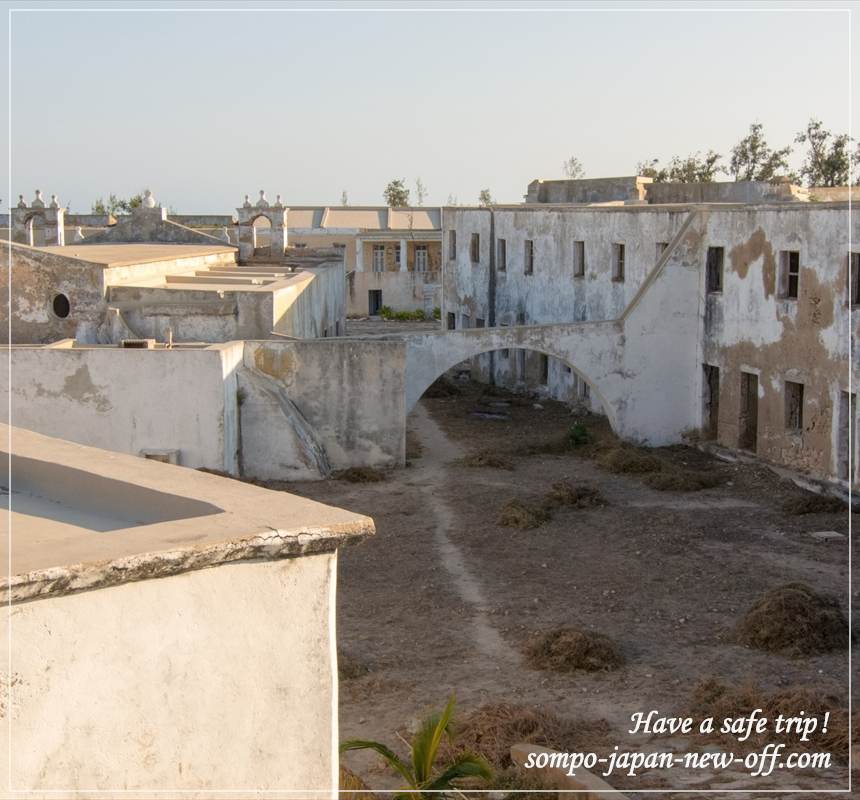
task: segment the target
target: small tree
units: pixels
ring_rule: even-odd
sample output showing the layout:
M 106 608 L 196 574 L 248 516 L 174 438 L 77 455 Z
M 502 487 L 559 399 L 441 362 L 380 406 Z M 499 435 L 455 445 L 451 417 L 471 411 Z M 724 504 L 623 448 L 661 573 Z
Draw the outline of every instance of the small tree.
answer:
M 409 206 L 409 190 L 405 184 L 405 179 L 396 179 L 389 182 L 384 191 L 384 198 L 388 206 L 393 208 Z
M 343 206 L 347 206 L 348 204 L 348 195 L 346 190 L 343 190 L 342 193 L 340 202 L 342 207 Z
M 579 179 L 585 177 L 585 171 L 580 161 L 574 156 L 572 156 L 563 162 L 563 172 L 568 179 Z
M 684 158 L 674 156 L 669 163 L 667 173 L 667 180 L 671 182 L 691 183 L 696 182 L 712 182 L 717 174 L 721 169 L 719 165 L 721 155 L 710 149 L 703 157 L 697 152 Z
M 404 792 L 394 795 L 392 800 L 412 800 L 416 797 L 431 800 L 440 800 L 449 796 L 446 791 L 454 788 L 453 781 L 460 778 L 479 777 L 487 780 L 492 777 L 492 771 L 484 759 L 469 753 L 463 753 L 455 757 L 448 766 L 437 772 L 435 768 L 440 746 L 444 737 L 451 738 L 451 728 L 455 701 L 452 695 L 441 714 L 435 713 L 425 718 L 411 742 L 411 758 L 407 761 L 402 759 L 392 750 L 382 743 L 366 740 L 348 740 L 340 745 L 340 752 L 363 749 L 376 751 L 394 771 L 405 781 Z
M 823 127 L 823 122 L 811 117 L 805 129 L 797 134 L 794 142 L 807 145 L 807 152 L 800 173 L 806 180 L 808 186 L 841 186 L 850 183 L 851 139 L 847 134 L 835 135 Z M 853 157 L 855 168 L 860 162 L 860 144 Z M 855 175 L 853 183 L 857 183 L 860 175 Z
M 664 182 L 668 180 L 668 169 L 659 167 L 659 159 L 654 158 L 637 164 L 636 173 L 639 176 L 652 178 L 654 182 Z
M 422 206 L 427 194 L 427 190 L 420 177 L 416 179 L 415 184 L 415 188 L 417 200 L 417 205 Z
M 490 206 L 494 204 L 494 200 L 489 189 L 485 188 L 480 191 L 478 199 L 480 206 Z
M 788 157 L 791 152 L 791 147 L 787 146 L 778 150 L 771 150 L 763 134 L 763 124 L 753 122 L 750 126 L 749 134 L 738 142 L 732 149 L 729 170 L 734 180 L 744 180 L 771 181 L 781 173 L 789 170 Z

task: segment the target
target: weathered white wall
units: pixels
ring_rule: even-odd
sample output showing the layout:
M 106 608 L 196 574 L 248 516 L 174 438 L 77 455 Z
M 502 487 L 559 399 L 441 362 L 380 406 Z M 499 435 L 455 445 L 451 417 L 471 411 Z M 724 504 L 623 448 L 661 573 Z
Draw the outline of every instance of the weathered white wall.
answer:
M 112 347 L 83 349 L 11 348 L 11 424 L 45 434 L 107 449 L 137 454 L 144 449 L 179 449 L 181 465 L 229 470 L 227 455 L 234 450 L 235 425 L 225 424 L 225 407 L 230 399 L 225 396 L 225 359 L 231 359 L 231 348 L 243 349 L 241 343 L 208 349 L 128 350 Z M 0 377 L 0 400 L 5 404 L 8 398 L 8 376 L 5 369 Z
M 334 596 L 336 553 L 273 561 L 244 562 L 19 604 L 3 619 L 2 658 L 5 664 L 12 646 L 11 729 L 12 776 L 3 776 L 3 784 L 33 790 L 27 797 L 106 797 L 109 790 L 141 792 L 134 797 L 165 797 L 173 790 L 187 792 L 189 797 L 224 797 L 223 790 L 316 790 L 337 797 L 337 673 L 335 661 Z M 7 754 L 9 727 L 5 718 L 0 725 L 0 747 Z

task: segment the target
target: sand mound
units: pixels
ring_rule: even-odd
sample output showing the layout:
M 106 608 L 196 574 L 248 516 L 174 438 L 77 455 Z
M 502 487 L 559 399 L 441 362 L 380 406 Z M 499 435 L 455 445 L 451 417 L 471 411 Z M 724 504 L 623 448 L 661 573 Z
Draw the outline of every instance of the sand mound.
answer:
M 736 639 L 740 644 L 771 652 L 785 652 L 797 655 L 815 654 L 848 647 L 849 634 L 847 621 L 836 599 L 816 592 L 810 587 L 801 583 L 791 583 L 776 587 L 764 593 L 752 606 L 736 628 Z
M 545 503 L 550 506 L 563 506 L 579 508 L 588 508 L 609 505 L 597 488 L 584 484 L 575 485 L 565 481 L 554 482 L 545 497 Z
M 538 506 L 530 505 L 518 500 L 511 500 L 502 507 L 497 523 L 505 527 L 511 527 L 524 530 L 537 528 L 548 521 L 551 517 L 548 511 Z
M 579 670 L 592 672 L 613 670 L 624 664 L 625 659 L 617 645 L 608 637 L 599 633 L 569 627 L 556 629 L 535 635 L 525 648 L 526 659 L 532 668 L 562 672 L 571 672 Z

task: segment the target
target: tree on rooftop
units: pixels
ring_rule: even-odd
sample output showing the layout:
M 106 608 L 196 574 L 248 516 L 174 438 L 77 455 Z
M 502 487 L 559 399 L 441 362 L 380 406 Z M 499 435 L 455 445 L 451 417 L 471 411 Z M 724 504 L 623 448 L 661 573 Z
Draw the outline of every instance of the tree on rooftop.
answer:
M 485 188 L 480 191 L 478 201 L 481 206 L 489 206 L 494 204 L 494 199 L 493 199 L 489 188 Z
M 396 179 L 389 182 L 384 191 L 384 198 L 388 206 L 393 208 L 409 206 L 409 190 L 405 184 L 405 179 Z
M 417 200 L 417 205 L 422 206 L 427 195 L 427 190 L 420 177 L 415 179 L 415 188 Z M 408 198 L 407 201 L 408 204 Z
M 666 166 L 661 166 L 659 160 L 655 158 L 638 163 L 636 169 L 637 175 L 651 178 L 655 183 L 668 182 L 688 183 L 701 182 L 712 182 L 718 172 L 722 169 L 719 165 L 721 155 L 710 149 L 703 157 L 698 151 L 685 157 L 673 156 Z
M 664 182 L 668 180 L 668 169 L 664 167 L 659 167 L 659 159 L 655 158 L 638 163 L 636 169 L 636 174 L 639 176 L 652 178 L 654 182 Z
M 800 173 L 806 181 L 808 186 L 840 186 L 849 184 L 852 139 L 846 134 L 835 135 L 824 128 L 822 122 L 814 118 L 810 118 L 805 130 L 798 133 L 795 139 L 796 143 L 807 145 L 807 152 Z M 860 163 L 860 145 L 858 145 L 853 158 L 855 167 Z M 854 180 L 855 186 L 860 180 L 860 174 L 855 173 Z
M 111 192 L 107 201 L 100 197 L 91 205 L 92 213 L 97 214 L 108 214 L 113 215 L 122 214 L 126 214 L 141 206 L 143 201 L 143 194 L 139 193 L 124 200 Z
M 789 170 L 788 157 L 791 152 L 791 146 L 776 150 L 771 149 L 767 142 L 763 133 L 763 125 L 759 123 L 752 123 L 748 135 L 740 140 L 732 149 L 729 171 L 734 180 L 745 180 L 770 181 Z
M 563 172 L 568 179 L 579 179 L 585 177 L 585 171 L 581 162 L 574 156 L 572 156 L 563 162 Z

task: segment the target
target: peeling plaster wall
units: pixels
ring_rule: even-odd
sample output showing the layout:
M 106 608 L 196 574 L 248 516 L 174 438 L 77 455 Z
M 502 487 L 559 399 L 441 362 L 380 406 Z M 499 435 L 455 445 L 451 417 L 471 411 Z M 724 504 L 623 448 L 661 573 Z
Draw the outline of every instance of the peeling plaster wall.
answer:
M 32 790 L 31 797 L 95 797 L 118 787 L 146 798 L 164 797 L 171 790 L 198 791 L 212 797 L 208 790 L 316 790 L 330 797 L 337 791 L 337 737 L 334 590 L 336 554 L 328 553 L 281 560 L 232 564 L 19 604 L 4 625 L 11 624 L 11 639 L 2 634 L 3 660 L 10 640 L 13 648 L 12 784 Z M 6 719 L 0 725 L 0 746 L 8 750 Z
M 285 342 L 245 342 L 244 369 L 279 387 L 292 406 L 285 411 L 281 399 L 268 392 L 248 392 L 241 404 L 242 445 L 242 463 L 244 474 L 262 477 L 286 476 L 295 479 L 319 478 L 319 462 L 313 451 L 315 446 L 321 448 L 331 469 L 342 469 L 354 466 L 399 466 L 405 462 L 405 345 L 400 342 L 374 340 L 341 339 L 329 341 Z M 293 426 L 285 423 L 297 411 L 313 433 L 313 443 Z
M 234 347 L 241 354 L 241 342 L 204 349 L 130 350 L 109 347 L 83 349 L 11 348 L 12 390 L 12 425 L 84 444 L 137 455 L 144 449 L 179 449 L 181 465 L 227 470 L 232 466 L 226 455 L 234 451 L 235 424 L 231 430 L 224 408 L 236 399 L 225 396 L 224 376 L 231 371 L 224 362 L 229 362 Z M 0 400 L 6 404 L 8 397 L 8 380 L 5 370 L 0 378 Z
M 704 298 L 702 361 L 720 368 L 719 442 L 731 448 L 740 447 L 741 371 L 757 374 L 759 391 L 757 454 L 770 461 L 829 480 L 838 480 L 837 462 L 840 392 L 848 390 L 848 336 L 858 334 L 858 323 L 849 331 L 847 295 L 848 210 L 811 205 L 801 209 L 790 207 L 727 212 L 711 211 L 705 246 L 721 246 L 726 249 L 722 293 L 706 294 L 704 282 L 700 288 Z M 798 251 L 801 257 L 798 299 L 779 299 L 780 251 Z M 785 381 L 804 384 L 803 429 L 798 434 L 785 430 Z M 855 218 L 852 239 L 860 242 L 860 221 Z

